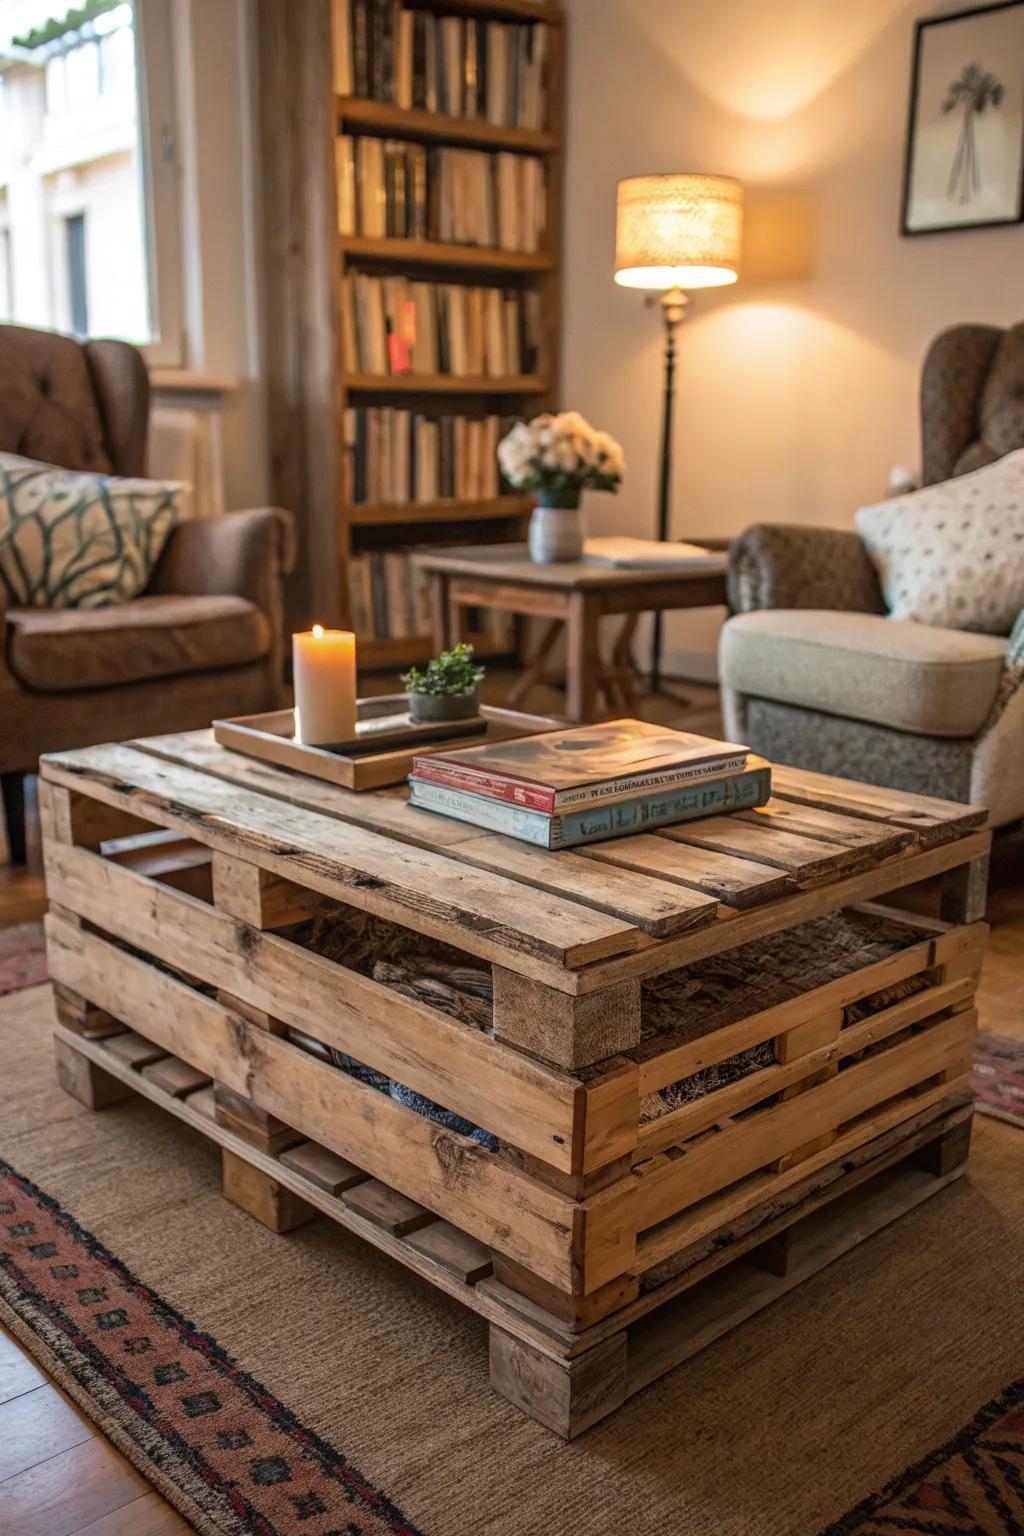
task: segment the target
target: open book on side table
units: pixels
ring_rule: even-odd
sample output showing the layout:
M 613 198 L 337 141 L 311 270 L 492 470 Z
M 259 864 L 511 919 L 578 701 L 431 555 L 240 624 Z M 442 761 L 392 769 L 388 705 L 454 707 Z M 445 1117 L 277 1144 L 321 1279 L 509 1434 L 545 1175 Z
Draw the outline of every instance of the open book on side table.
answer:
M 603 537 L 586 539 L 584 547 L 584 563 L 615 569 L 660 570 L 688 569 L 706 566 L 720 567 L 725 557 L 701 546 L 680 542 L 665 542 L 628 537 Z

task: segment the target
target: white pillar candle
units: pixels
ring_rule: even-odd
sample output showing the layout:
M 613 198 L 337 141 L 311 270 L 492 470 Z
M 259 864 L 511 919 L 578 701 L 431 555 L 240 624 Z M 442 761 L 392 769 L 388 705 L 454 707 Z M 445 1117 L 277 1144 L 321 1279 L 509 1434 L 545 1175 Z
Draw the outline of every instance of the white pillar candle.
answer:
M 356 734 L 356 650 L 354 634 L 316 625 L 311 632 L 293 634 L 293 673 L 296 705 L 295 714 L 295 739 L 305 744 L 326 746 L 353 739 Z

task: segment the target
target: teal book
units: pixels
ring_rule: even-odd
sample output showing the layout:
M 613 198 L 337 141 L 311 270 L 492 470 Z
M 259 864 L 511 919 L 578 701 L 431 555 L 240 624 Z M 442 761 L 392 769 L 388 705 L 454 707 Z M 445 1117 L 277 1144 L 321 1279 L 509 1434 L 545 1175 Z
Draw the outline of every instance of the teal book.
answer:
M 551 850 L 562 850 L 628 835 L 656 831 L 665 826 L 734 809 L 747 809 L 765 804 L 771 795 L 771 769 L 763 760 L 756 759 L 746 771 L 624 801 L 552 815 L 412 777 L 409 781 L 413 806 L 441 814 Z

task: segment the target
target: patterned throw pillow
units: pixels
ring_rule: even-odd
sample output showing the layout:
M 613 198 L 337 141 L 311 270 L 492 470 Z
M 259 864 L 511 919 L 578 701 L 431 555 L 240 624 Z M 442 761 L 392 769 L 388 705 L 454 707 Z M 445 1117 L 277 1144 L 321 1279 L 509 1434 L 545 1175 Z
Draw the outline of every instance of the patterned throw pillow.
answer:
M 128 602 L 144 590 L 173 528 L 190 514 L 191 487 L 185 484 L 124 478 L 61 469 L 9 454 L 0 454 L 0 577 L 10 602 L 20 606 L 42 608 L 95 608 Z
M 855 525 L 879 574 L 890 617 L 937 626 L 1006 636 L 1024 608 L 1024 448 L 974 472 L 857 512 Z

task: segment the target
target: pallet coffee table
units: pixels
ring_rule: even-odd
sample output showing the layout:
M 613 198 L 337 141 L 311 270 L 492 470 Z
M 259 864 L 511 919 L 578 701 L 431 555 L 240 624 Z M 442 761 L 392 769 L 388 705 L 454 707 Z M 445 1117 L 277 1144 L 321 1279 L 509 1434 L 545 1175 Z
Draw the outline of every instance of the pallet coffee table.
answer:
M 408 808 L 402 790 L 357 794 L 243 758 L 202 732 L 65 753 L 44 760 L 40 791 L 49 897 L 48 950 L 57 1003 L 57 1071 L 65 1089 L 96 1110 L 138 1093 L 221 1144 L 226 1196 L 279 1233 L 323 1212 L 471 1307 L 490 1323 L 492 1384 L 515 1404 L 563 1436 L 577 1435 L 658 1376 L 962 1174 L 969 1140 L 973 1002 L 987 931 L 982 919 L 989 838 L 982 810 L 778 768 L 769 806 L 566 853 L 548 853 Z M 896 912 L 878 898 L 935 875 L 945 882 L 942 921 Z M 387 936 L 388 965 L 323 946 L 356 933 Z M 403 946 L 428 966 L 426 990 L 400 982 Z M 457 987 L 472 978 L 474 1013 Z

